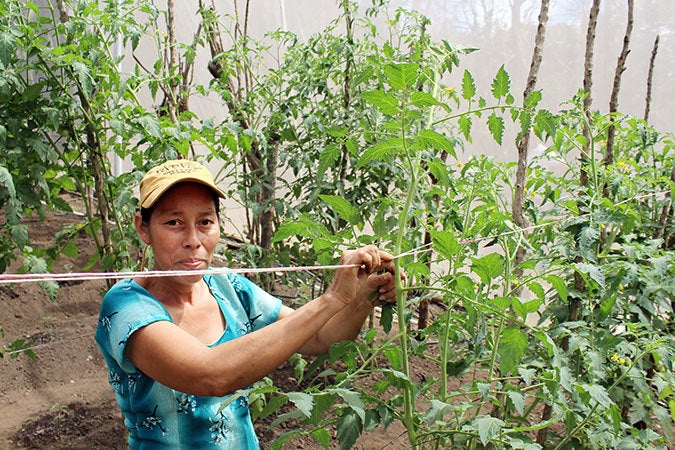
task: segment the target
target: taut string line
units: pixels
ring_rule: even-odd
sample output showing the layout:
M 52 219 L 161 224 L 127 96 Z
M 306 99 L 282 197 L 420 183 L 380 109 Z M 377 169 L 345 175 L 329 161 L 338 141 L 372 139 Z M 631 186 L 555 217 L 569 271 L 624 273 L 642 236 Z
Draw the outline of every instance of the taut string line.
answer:
M 208 269 L 198 270 L 156 270 L 134 271 L 104 272 L 39 273 L 21 274 L 0 274 L 0 285 L 17 283 L 60 281 L 84 281 L 104 279 L 117 279 L 139 277 L 153 277 L 186 276 L 216 274 L 231 274 L 289 272 L 327 270 L 336 270 L 342 268 L 358 267 L 358 264 L 339 264 L 335 265 L 287 266 L 260 268 L 245 268 L 213 267 Z M 520 228 L 493 235 L 460 241 L 458 245 L 464 245 L 481 241 L 533 230 L 569 220 L 565 218 L 524 228 Z M 432 251 L 433 244 L 429 243 L 397 255 L 394 259 Z
M 348 268 L 359 267 L 359 264 L 338 264 L 336 265 L 321 265 L 286 267 L 248 268 L 213 267 L 199 270 L 152 270 L 108 272 L 86 272 L 52 273 L 6 274 L 0 274 L 0 285 L 4 284 L 38 282 L 61 281 L 85 281 L 107 279 L 116 279 L 140 277 L 166 277 L 223 274 L 265 273 L 329 270 L 336 270 L 342 268 Z M 431 246 L 427 244 L 393 257 L 395 259 L 420 253 L 431 251 Z

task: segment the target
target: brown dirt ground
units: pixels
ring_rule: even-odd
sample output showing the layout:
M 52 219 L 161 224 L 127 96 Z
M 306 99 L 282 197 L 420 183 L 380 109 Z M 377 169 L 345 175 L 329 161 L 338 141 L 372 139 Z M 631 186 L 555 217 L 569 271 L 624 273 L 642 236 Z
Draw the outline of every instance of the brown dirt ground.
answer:
M 0 448 L 33 449 L 107 449 L 126 448 L 126 431 L 112 391 L 107 382 L 107 370 L 93 338 L 96 326 L 101 296 L 105 289 L 104 281 L 62 283 L 56 301 L 50 301 L 43 289 L 33 283 L 0 285 L 0 326 L 5 331 L 0 337 L 0 349 L 17 339 L 26 339 L 37 357 L 33 360 L 22 354 L 6 354 L 0 361 Z M 386 429 L 379 428 L 361 437 L 355 448 L 363 450 L 406 448 L 407 440 L 400 425 L 395 423 Z M 45 223 L 34 219 L 27 221 L 33 246 L 45 246 L 52 242 L 57 230 L 64 224 L 80 221 L 76 215 L 51 213 Z M 53 271 L 77 271 L 85 266 L 94 246 L 84 235 L 78 239 L 79 256 L 74 259 L 63 257 Z M 263 447 L 267 449 L 276 436 L 287 431 L 295 425 L 285 423 L 270 430 L 269 420 L 255 425 Z M 270 376 L 281 389 L 297 390 L 291 367 L 284 366 Z M 284 448 L 302 449 L 321 448 L 311 437 L 292 440 Z M 421 366 L 415 369 L 419 376 L 430 368 Z M 6 272 L 13 273 L 17 267 L 16 262 Z M 331 448 L 338 448 L 336 439 Z

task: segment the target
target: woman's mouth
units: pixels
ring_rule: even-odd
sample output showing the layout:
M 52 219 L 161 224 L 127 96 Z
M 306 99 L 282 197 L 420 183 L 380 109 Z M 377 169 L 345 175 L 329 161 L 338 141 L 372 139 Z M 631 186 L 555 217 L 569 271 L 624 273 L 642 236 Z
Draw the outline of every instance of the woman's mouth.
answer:
M 187 259 L 189 260 L 184 260 L 180 261 L 180 265 L 182 265 L 187 270 L 196 270 L 200 268 L 204 263 L 204 261 L 199 259 Z

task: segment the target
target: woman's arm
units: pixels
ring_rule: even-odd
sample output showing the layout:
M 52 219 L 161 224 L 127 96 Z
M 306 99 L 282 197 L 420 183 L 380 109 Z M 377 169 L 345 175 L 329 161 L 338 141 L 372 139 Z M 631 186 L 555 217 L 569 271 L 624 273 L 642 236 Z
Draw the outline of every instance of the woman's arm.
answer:
M 336 316 L 344 319 L 343 310 L 357 311 L 362 314 L 366 309 L 351 303 L 363 303 L 363 293 L 376 291 L 371 274 L 387 268 L 390 261 L 389 256 L 371 246 L 344 253 L 341 264 L 356 266 L 338 269 L 333 283 L 326 293 L 278 321 L 252 333 L 211 348 L 207 347 L 196 338 L 173 323 L 167 322 L 155 322 L 134 332 L 127 343 L 125 353 L 139 370 L 160 383 L 180 391 L 197 395 L 221 396 L 247 386 L 269 374 L 310 341 Z
M 393 264 L 387 264 L 384 273 L 371 274 L 367 284 L 355 300 L 336 314 L 304 345 L 297 351 L 305 355 L 315 355 L 327 352 L 332 344 L 346 340 L 354 340 L 361 330 L 364 322 L 374 307 L 382 302 L 392 302 L 396 300 L 396 295 L 394 279 L 392 274 L 393 270 Z M 291 308 L 283 306 L 278 319 L 282 320 L 296 312 Z

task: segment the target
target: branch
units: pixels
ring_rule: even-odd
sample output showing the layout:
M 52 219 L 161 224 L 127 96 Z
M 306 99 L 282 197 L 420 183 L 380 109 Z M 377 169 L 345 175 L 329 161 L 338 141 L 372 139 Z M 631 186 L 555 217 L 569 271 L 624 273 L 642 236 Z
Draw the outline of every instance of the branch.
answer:
M 649 118 L 651 100 L 652 96 L 652 86 L 655 61 L 658 49 L 660 36 L 658 34 L 655 39 L 650 59 L 647 83 L 646 103 L 645 107 L 644 118 L 647 123 Z
M 628 6 L 628 15 L 626 29 L 624 37 L 622 50 L 618 58 L 609 106 L 609 117 L 610 123 L 608 128 L 608 132 L 604 163 L 605 167 L 613 164 L 614 158 L 613 148 L 615 133 L 615 114 L 618 110 L 618 100 L 622 75 L 626 68 L 625 64 L 630 50 L 629 49 L 633 25 L 633 12 L 634 0 L 627 0 Z M 606 186 L 605 187 L 605 197 L 607 197 Z

